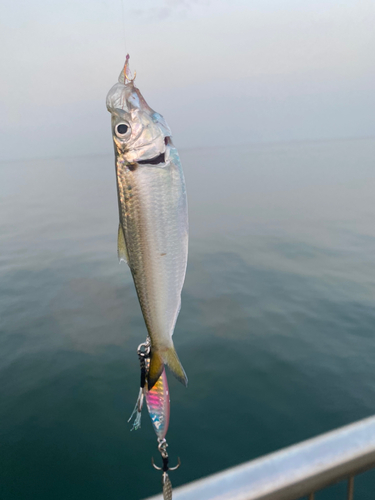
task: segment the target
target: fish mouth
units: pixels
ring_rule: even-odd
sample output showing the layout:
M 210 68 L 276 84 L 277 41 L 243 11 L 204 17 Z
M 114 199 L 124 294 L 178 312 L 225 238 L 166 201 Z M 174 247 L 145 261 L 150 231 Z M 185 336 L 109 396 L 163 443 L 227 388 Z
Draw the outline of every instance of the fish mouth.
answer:
M 165 153 L 161 153 L 161 154 L 153 158 L 145 160 L 140 160 L 136 162 L 139 164 L 149 164 L 156 165 L 161 163 L 165 163 Z

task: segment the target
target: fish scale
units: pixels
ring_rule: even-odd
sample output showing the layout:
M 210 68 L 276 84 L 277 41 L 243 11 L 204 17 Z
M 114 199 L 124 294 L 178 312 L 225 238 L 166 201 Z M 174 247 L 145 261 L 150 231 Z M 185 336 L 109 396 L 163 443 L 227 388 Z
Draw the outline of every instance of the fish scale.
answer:
M 134 172 L 126 172 L 122 190 L 126 190 L 127 181 L 132 183 L 132 198 L 123 196 L 125 208 L 125 237 L 134 280 L 145 321 L 154 344 L 168 343 L 173 331 L 180 303 L 180 297 L 175 292 L 180 277 L 176 269 L 177 260 L 179 251 L 178 232 L 174 227 L 174 220 L 165 216 L 168 212 L 170 203 L 165 195 L 165 180 L 156 178 L 146 167 L 142 166 Z M 169 172 L 162 171 L 162 177 L 169 176 Z

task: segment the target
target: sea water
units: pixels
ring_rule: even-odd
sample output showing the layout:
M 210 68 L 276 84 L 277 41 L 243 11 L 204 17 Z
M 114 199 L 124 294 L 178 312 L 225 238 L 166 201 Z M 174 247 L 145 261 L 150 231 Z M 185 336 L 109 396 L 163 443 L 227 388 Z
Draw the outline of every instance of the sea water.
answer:
M 181 457 L 182 467 L 171 475 L 172 483 L 177 486 L 344 425 L 375 413 L 375 167 L 375 140 L 362 140 L 228 147 L 180 151 L 188 189 L 190 228 L 189 262 L 181 309 L 174 336 L 175 346 L 190 380 L 187 390 L 170 375 L 171 417 L 168 437 L 171 466 Z M 151 455 L 160 466 L 156 440 L 146 410 L 140 431 L 130 432 L 128 421 L 139 389 L 139 366 L 135 348 L 147 335 L 129 269 L 117 260 L 118 209 L 113 156 L 89 156 L 0 163 L 0 500 L 137 500 L 161 491 L 161 476 L 151 466 Z M 356 478 L 356 494 L 361 500 L 374 498 L 375 474 L 370 472 Z M 317 495 L 317 499 L 343 499 L 344 483 Z

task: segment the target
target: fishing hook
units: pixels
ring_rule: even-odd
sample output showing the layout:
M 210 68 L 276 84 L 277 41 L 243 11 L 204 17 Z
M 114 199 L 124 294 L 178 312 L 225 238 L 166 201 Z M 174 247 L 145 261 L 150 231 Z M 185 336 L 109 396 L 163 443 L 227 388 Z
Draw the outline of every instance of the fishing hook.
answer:
M 172 467 L 169 467 L 169 465 L 167 471 L 172 471 L 177 470 L 181 465 L 181 461 L 179 456 L 178 458 L 178 462 L 176 466 Z M 153 458 L 152 456 L 151 460 L 153 467 L 157 470 L 166 472 L 163 467 L 158 467 L 155 463 Z
M 141 426 L 141 413 L 143 405 L 144 399 L 144 389 L 146 382 L 148 371 L 147 359 L 148 359 L 150 355 L 151 345 L 151 341 L 149 337 L 147 337 L 145 342 L 140 344 L 137 349 L 137 353 L 139 358 L 140 364 L 141 373 L 140 388 L 138 397 L 133 411 L 128 421 L 129 423 L 132 419 L 134 415 L 135 417 L 131 431 L 132 430 L 138 430 Z
M 169 467 L 169 471 L 173 471 L 178 469 L 181 465 L 181 461 L 179 456 L 178 458 L 178 462 L 177 465 L 173 467 Z
M 160 471 L 164 469 L 161 467 L 156 466 L 155 461 L 154 463 L 154 458 L 152 457 L 151 459 L 152 465 L 155 469 Z
M 163 462 L 163 467 L 157 467 L 152 456 L 151 462 L 154 468 L 159 471 L 162 471 L 162 484 L 163 500 L 172 500 L 172 484 L 170 480 L 168 475 L 168 471 L 172 471 L 178 469 L 181 464 L 180 458 L 178 458 L 178 464 L 174 467 L 169 468 L 169 460 L 167 450 L 168 445 L 165 439 L 158 439 L 159 444 L 158 445 L 158 449 L 161 454 Z
M 130 57 L 129 54 L 127 54 L 126 59 L 124 66 L 123 72 L 124 76 L 124 84 L 126 84 L 126 80 L 127 80 L 131 83 L 134 82 L 134 81 L 136 77 L 136 71 L 134 71 L 134 73 L 133 78 L 129 78 L 127 75 L 128 61 Z
M 156 465 L 152 456 L 152 463 L 153 467 L 157 470 L 161 470 L 165 473 L 168 471 L 172 471 L 176 470 L 180 467 L 181 463 L 179 456 L 177 465 L 173 467 L 169 467 L 169 459 L 167 451 L 167 447 L 168 445 L 165 438 L 163 439 L 158 439 L 159 444 L 158 445 L 158 449 L 161 454 L 161 455 L 163 462 L 163 466 L 161 467 L 156 466 Z
M 133 83 L 136 77 L 136 71 L 135 69 L 133 76 L 133 78 L 129 78 L 127 75 L 126 78 L 127 80 L 132 83 L 132 81 Z

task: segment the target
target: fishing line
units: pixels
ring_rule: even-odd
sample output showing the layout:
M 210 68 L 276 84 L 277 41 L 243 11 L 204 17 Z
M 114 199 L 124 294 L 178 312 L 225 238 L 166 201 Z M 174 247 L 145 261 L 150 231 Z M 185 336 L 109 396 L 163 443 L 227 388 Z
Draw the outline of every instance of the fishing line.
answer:
M 121 0 L 122 21 L 122 27 L 124 42 L 124 52 L 126 55 L 127 51 L 126 37 L 125 26 L 125 15 L 124 0 Z

